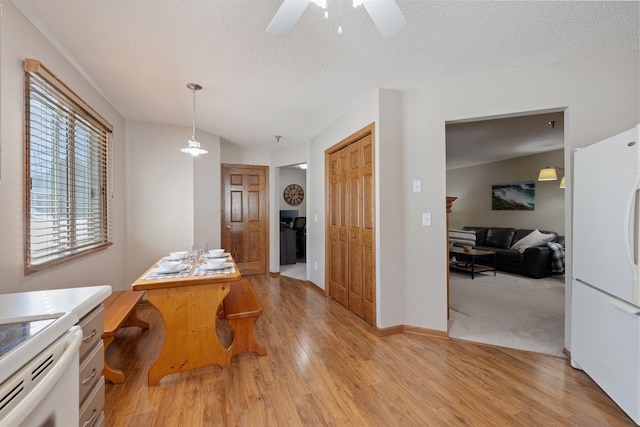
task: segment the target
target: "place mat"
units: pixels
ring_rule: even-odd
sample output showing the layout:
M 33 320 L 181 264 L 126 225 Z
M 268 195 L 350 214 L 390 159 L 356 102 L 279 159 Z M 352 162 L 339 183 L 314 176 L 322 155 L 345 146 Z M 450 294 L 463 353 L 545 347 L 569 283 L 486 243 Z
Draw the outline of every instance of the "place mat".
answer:
M 196 276 L 213 275 L 228 274 L 232 274 L 236 272 L 235 268 L 233 263 L 227 263 L 229 264 L 227 268 L 216 270 L 203 270 L 197 267 L 195 269 L 193 275 Z
M 156 268 L 152 269 L 143 276 L 142 280 L 170 279 L 174 278 L 185 277 L 189 276 L 191 272 L 192 268 L 190 266 L 183 270 L 173 273 L 162 273 L 160 269 Z

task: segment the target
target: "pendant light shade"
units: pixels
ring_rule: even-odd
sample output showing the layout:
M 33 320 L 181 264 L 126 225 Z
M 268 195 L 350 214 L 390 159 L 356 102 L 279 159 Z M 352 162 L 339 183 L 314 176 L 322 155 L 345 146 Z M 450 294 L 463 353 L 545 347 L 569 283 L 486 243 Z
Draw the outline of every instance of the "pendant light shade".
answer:
M 560 182 L 559 188 L 563 189 L 567 186 L 566 185 L 565 177 L 563 176 Z
M 181 149 L 181 152 L 189 154 L 196 157 L 202 154 L 206 154 L 209 152 L 206 150 L 201 148 L 200 143 L 197 139 L 195 133 L 195 94 L 197 90 L 201 90 L 202 86 L 198 84 L 194 83 L 190 83 L 186 86 L 193 91 L 193 108 L 192 131 L 192 135 L 188 142 L 188 146 Z
M 538 181 L 552 181 L 557 180 L 556 168 L 552 167 L 541 168 L 538 177 Z

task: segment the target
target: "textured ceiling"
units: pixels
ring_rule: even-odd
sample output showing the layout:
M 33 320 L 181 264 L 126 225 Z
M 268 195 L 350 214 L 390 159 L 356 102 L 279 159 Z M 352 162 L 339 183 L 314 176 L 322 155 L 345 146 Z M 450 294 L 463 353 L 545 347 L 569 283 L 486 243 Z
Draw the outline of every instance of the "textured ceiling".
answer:
M 397 0 L 408 24 L 398 35 L 387 39 L 381 38 L 363 7 L 352 9 L 350 1 L 344 0 L 339 14 L 337 0 L 328 0 L 329 20 L 322 20 L 322 10 L 311 3 L 289 36 L 274 39 L 264 31 L 281 4 L 281 0 L 52 0 L 11 0 L 94 85 L 125 119 L 191 126 L 191 93 L 184 85 L 193 81 L 205 87 L 196 97 L 196 127 L 241 145 L 268 150 L 310 140 L 377 87 L 401 90 L 443 81 L 541 66 L 639 48 L 639 2 L 442 2 Z M 338 15 L 345 33 L 337 35 Z M 276 145 L 275 134 L 284 138 Z
M 555 112 L 487 120 L 448 124 L 446 128 L 446 142 L 447 170 L 470 166 L 540 153 L 564 148 L 564 112 Z

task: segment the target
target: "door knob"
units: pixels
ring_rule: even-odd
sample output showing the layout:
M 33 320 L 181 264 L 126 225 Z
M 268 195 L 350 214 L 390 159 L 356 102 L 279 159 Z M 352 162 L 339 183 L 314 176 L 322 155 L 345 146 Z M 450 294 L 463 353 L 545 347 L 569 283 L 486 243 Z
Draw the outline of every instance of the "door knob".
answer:
M 231 228 L 230 225 L 226 225 L 228 226 L 225 228 L 230 229 Z

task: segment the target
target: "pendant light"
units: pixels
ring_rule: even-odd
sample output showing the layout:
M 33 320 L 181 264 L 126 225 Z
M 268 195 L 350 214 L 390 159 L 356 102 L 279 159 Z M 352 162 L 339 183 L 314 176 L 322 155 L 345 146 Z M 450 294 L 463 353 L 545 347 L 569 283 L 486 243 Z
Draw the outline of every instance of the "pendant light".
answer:
M 198 84 L 194 83 L 189 83 L 185 86 L 193 91 L 193 111 L 192 130 L 192 134 L 191 139 L 188 140 L 188 146 L 181 149 L 181 152 L 189 154 L 196 157 L 202 154 L 206 154 L 209 152 L 200 147 L 200 142 L 198 142 L 195 133 L 195 94 L 197 90 L 201 90 L 202 86 Z

